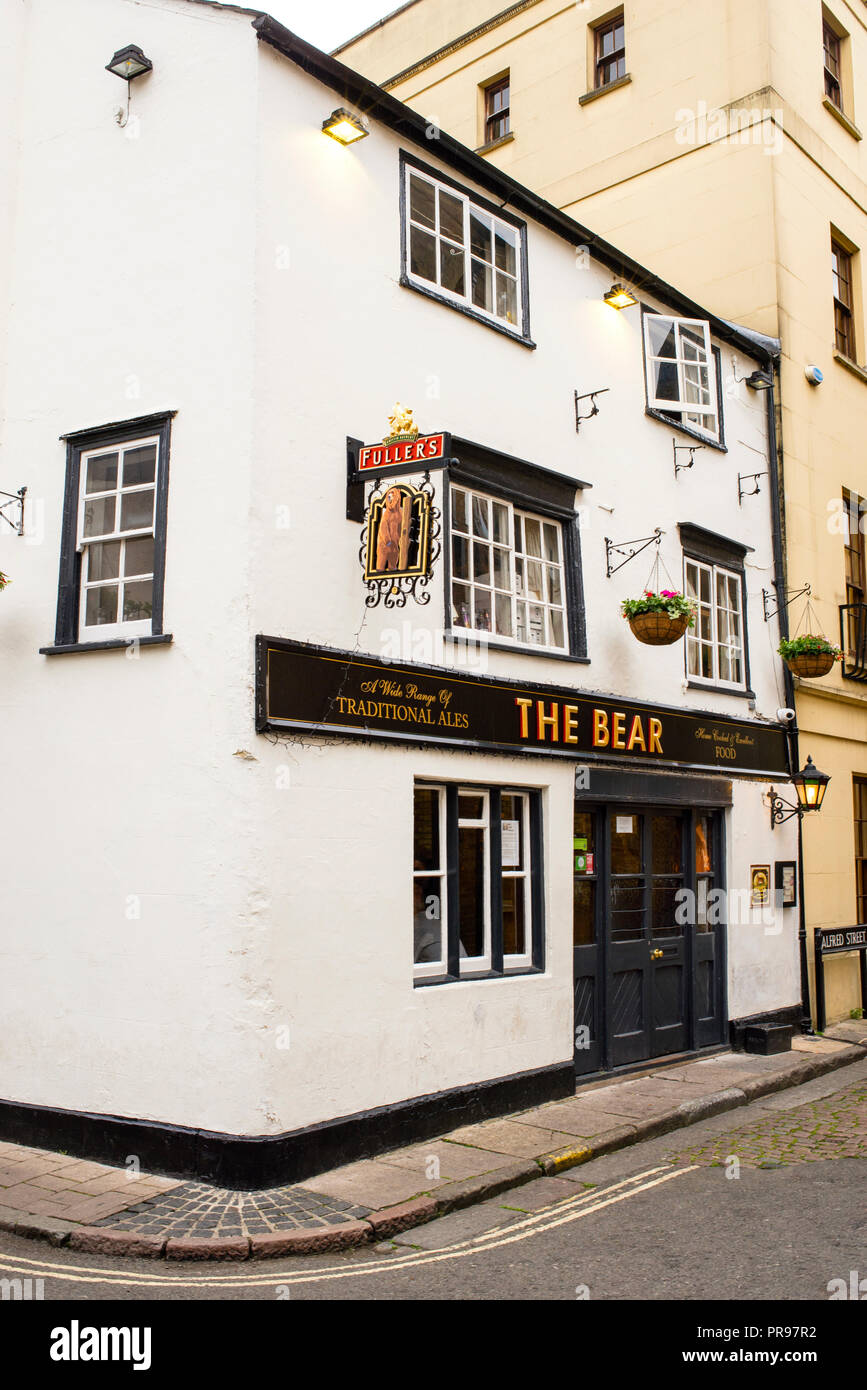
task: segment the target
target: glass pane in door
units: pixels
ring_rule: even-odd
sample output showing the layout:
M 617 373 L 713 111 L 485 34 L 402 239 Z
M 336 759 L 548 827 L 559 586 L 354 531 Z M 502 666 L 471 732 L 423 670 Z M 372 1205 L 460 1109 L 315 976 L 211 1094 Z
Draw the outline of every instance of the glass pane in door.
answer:
M 651 819 L 652 858 L 653 877 L 652 882 L 652 932 L 654 936 L 666 935 L 675 936 L 683 935 L 683 925 L 677 922 L 676 915 L 679 904 L 678 893 L 683 887 L 683 820 L 680 814 L 653 815 Z

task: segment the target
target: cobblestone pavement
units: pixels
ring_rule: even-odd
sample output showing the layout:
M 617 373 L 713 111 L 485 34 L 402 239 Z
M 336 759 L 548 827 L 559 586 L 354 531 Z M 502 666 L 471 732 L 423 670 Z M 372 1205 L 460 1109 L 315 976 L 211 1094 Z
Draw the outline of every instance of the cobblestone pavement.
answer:
M 723 1165 L 730 1156 L 737 1157 L 743 1165 L 754 1167 L 773 1167 L 839 1158 L 867 1158 L 867 1084 L 859 1082 L 828 1098 L 772 1114 L 671 1156 L 677 1164 Z
M 122 1230 L 134 1229 L 137 1233 L 172 1238 L 231 1238 L 330 1226 L 366 1218 L 370 1209 L 317 1193 L 300 1186 L 290 1186 L 259 1192 L 218 1190 L 200 1183 L 179 1183 L 169 1192 L 108 1216 L 95 1223 L 98 1227 Z

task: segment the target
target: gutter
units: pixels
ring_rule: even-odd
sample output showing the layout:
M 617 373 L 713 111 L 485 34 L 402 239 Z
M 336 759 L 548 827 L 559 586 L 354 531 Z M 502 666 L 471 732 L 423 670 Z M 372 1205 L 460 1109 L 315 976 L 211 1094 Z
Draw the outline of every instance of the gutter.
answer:
M 370 80 L 297 36 L 270 16 L 262 14 L 252 22 L 259 38 L 336 93 L 342 101 L 393 130 L 402 138 L 431 153 L 500 200 L 502 205 L 531 219 L 574 246 L 586 246 L 601 264 L 642 292 L 651 294 L 682 316 L 707 320 L 716 336 L 753 360 L 766 363 L 773 339 L 765 339 L 711 313 L 627 255 L 441 130 L 433 141 L 427 133 L 431 123 Z

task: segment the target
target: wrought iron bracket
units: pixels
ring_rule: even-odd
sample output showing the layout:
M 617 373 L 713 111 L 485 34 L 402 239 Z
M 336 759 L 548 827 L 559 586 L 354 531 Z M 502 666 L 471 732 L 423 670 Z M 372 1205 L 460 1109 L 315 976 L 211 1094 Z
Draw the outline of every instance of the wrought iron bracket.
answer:
M 0 489 L 0 496 L 9 499 L 0 504 L 0 517 L 20 536 L 24 536 L 24 502 L 27 492 L 27 487 L 22 487 L 15 493 L 9 493 Z M 6 514 L 7 509 L 13 509 L 17 507 L 17 516 L 14 520 Z
M 695 460 L 694 457 L 696 452 L 705 448 L 705 446 L 699 445 L 688 446 L 678 444 L 676 439 L 673 439 L 674 474 L 676 479 L 679 472 L 692 468 Z M 690 454 L 689 462 L 683 464 L 679 464 L 677 458 L 678 451 L 684 451 Z
M 764 620 L 766 624 L 770 619 L 778 614 L 781 608 L 787 608 L 799 598 L 805 595 L 809 597 L 811 593 L 811 584 L 805 584 L 802 588 L 796 591 L 786 591 L 792 594 L 781 604 L 777 598 L 777 608 L 769 611 L 769 604 L 774 600 L 775 596 L 773 592 L 764 588 L 762 590 Z
M 580 424 L 583 420 L 587 420 L 598 414 L 600 409 L 596 401 L 596 397 L 601 394 L 608 392 L 611 388 L 601 388 L 598 390 L 580 395 L 575 391 L 574 396 L 575 404 L 576 426 L 576 433 L 580 431 Z M 591 403 L 591 407 L 589 411 L 583 415 L 579 413 L 579 403 L 589 399 Z
M 605 536 L 606 558 L 606 576 L 609 578 L 632 559 L 653 544 L 658 546 L 664 533 L 658 526 L 651 537 L 639 538 L 616 543 Z M 611 560 L 613 555 L 625 556 L 620 563 L 612 567 Z
M 802 818 L 805 810 L 798 804 L 793 804 L 784 800 L 772 785 L 768 794 L 770 809 L 770 824 L 772 830 L 778 825 L 783 823 L 794 817 Z
M 742 475 L 738 472 L 738 503 L 741 504 L 743 497 L 761 494 L 758 479 L 764 476 L 769 476 L 768 470 L 747 475 Z M 746 490 L 742 485 L 748 481 L 754 481 L 755 485 L 753 489 Z

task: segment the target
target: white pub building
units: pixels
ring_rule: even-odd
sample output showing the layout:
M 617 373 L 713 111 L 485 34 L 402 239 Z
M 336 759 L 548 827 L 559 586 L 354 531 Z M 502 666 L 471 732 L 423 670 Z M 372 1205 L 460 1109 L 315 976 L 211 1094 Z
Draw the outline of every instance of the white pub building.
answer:
M 773 825 L 770 796 L 800 764 L 779 644 L 782 616 L 772 342 L 718 319 L 373 85 L 256 11 L 192 0 L 5 0 L 3 57 L 0 525 L 4 867 L 0 1136 L 240 1186 L 298 1180 L 326 1167 L 572 1092 L 578 1079 L 730 1045 L 780 1046 L 803 1016 L 797 818 Z M 651 590 L 692 598 L 695 621 L 679 638 L 666 613 L 629 625 L 620 605 Z

